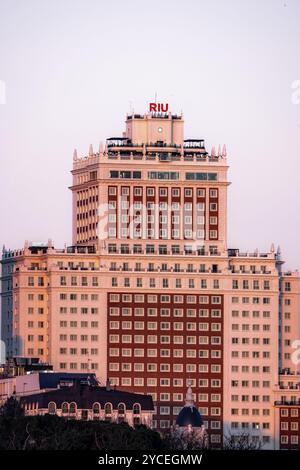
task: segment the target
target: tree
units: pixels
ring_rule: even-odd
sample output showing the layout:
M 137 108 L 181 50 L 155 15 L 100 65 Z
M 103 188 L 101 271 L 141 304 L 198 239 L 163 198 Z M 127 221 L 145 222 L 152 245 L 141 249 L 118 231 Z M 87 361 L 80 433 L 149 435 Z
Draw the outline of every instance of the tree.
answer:
M 15 396 L 10 396 L 7 400 L 0 408 L 0 416 L 6 418 L 19 418 L 23 416 L 24 416 L 24 411 L 21 407 L 19 402 L 16 398 Z
M 18 412 L 14 407 L 15 403 L 11 401 L 5 408 L 0 415 L 0 450 L 104 450 L 154 450 L 162 448 L 162 441 L 160 435 L 156 432 L 142 425 L 132 428 L 126 423 L 112 423 L 101 421 L 68 420 L 59 416 L 47 415 L 25 416 L 22 414 L 16 419 Z
M 163 441 L 165 450 L 203 450 L 209 448 L 209 441 L 207 432 L 203 429 L 199 428 L 187 428 L 181 429 L 171 429 L 165 436 Z
M 243 433 L 239 434 L 230 434 L 226 436 L 224 436 L 224 440 L 223 449 L 226 450 L 259 450 L 263 447 L 263 443 L 261 439 L 260 438 L 255 440 L 247 433 Z

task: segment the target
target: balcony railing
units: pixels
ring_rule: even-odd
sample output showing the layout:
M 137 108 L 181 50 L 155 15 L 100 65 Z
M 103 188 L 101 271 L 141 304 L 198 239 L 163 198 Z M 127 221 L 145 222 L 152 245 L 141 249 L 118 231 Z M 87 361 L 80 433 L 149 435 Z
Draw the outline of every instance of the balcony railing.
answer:
M 285 400 L 275 401 L 275 405 L 284 406 L 300 406 L 300 399 L 296 399 L 298 400 L 291 400 L 287 401 Z
M 126 250 L 116 249 L 112 250 L 106 249 L 107 253 L 111 255 L 117 254 L 135 255 L 135 257 L 138 253 L 139 255 L 143 254 L 150 255 L 162 255 L 185 256 L 189 255 L 194 256 L 220 256 L 221 254 L 220 252 L 196 251 L 188 251 L 190 250 L 182 251 L 183 250 L 174 252 L 170 250 L 163 251 L 156 250 L 150 251 L 144 250 L 140 251 L 137 253 L 132 250 Z

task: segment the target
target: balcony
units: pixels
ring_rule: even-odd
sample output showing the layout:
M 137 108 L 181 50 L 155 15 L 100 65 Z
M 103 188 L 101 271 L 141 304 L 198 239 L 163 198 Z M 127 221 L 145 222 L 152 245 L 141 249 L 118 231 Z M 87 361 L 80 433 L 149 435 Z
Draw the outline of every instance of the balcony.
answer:
M 118 254 L 127 255 L 149 255 L 151 256 L 156 255 L 165 256 L 163 255 L 184 256 L 189 256 L 187 255 L 196 256 L 208 256 L 210 257 L 221 256 L 221 252 L 210 252 L 201 250 L 195 251 L 187 250 L 183 250 L 174 252 L 170 250 L 161 249 L 160 251 L 156 249 L 152 250 L 142 250 L 137 253 L 133 250 L 127 249 L 116 249 L 118 248 L 112 250 L 108 249 L 105 251 L 110 255 L 120 255 Z M 213 272 L 208 270 L 203 271 L 199 270 L 199 272 Z M 220 270 L 217 270 L 216 273 L 220 273 Z
M 169 153 L 158 153 L 159 162 L 160 161 L 164 162 L 167 161 L 171 161 L 171 154 Z
M 132 146 L 132 144 L 130 140 L 126 137 L 112 137 L 108 139 L 107 140 L 107 146 L 108 148 L 113 147 L 122 147 L 126 146 L 127 147 Z
M 289 368 L 283 368 L 285 369 L 280 369 L 279 372 L 280 375 L 286 375 L 284 376 L 288 375 L 295 376 L 299 375 L 300 377 L 300 370 L 298 371 L 293 371 Z
M 275 405 L 280 406 L 300 406 L 300 399 L 296 399 L 298 400 L 294 400 L 284 401 L 286 400 L 275 401 Z
M 191 149 L 201 149 L 205 150 L 205 144 L 203 139 L 188 139 L 184 140 L 184 148 Z

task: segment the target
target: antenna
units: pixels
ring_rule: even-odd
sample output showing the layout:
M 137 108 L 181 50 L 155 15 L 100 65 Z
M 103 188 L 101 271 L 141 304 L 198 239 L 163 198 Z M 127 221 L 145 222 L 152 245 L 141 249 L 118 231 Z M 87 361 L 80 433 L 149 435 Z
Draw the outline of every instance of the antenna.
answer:
M 130 99 L 129 104 L 131 114 L 135 113 L 134 112 L 133 104 L 131 100 Z

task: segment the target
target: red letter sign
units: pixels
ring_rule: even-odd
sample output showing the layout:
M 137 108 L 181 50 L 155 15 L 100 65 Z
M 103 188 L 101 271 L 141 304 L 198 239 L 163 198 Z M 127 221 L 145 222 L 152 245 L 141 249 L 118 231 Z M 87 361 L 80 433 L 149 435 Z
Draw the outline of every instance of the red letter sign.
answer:
M 168 103 L 162 104 L 164 103 L 150 103 L 149 106 L 149 112 L 159 112 L 166 113 L 168 110 Z
M 149 111 L 151 112 L 153 112 L 151 111 L 156 112 L 156 105 L 157 107 L 156 103 L 150 103 L 149 107 Z

